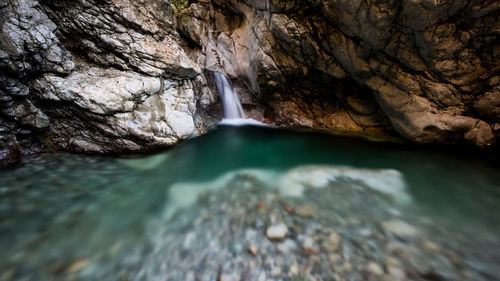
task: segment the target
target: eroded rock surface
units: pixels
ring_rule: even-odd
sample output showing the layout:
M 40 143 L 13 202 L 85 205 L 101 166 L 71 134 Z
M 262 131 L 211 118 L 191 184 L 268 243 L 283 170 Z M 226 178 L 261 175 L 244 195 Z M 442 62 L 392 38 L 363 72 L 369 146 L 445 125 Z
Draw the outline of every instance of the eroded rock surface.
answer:
M 500 51 L 498 37 L 500 22 L 498 1 L 405 0 L 391 1 L 334 0 L 258 1 L 245 0 L 185 1 L 80 0 L 71 2 L 60 0 L 9 0 L 0 4 L 0 113 L 2 120 L 1 140 L 12 145 L 20 138 L 36 141 L 38 135 L 56 149 L 93 152 L 134 151 L 169 145 L 192 134 L 203 132 L 220 114 L 207 111 L 216 101 L 204 74 L 219 70 L 231 79 L 242 99 L 247 115 L 261 121 L 283 126 L 301 126 L 364 132 L 370 134 L 390 134 L 395 131 L 410 140 L 423 143 L 469 143 L 482 147 L 494 143 L 500 136 Z
M 495 142 L 494 127 L 499 120 L 497 115 L 499 97 L 498 78 L 500 50 L 498 46 L 499 6 L 498 1 L 352 1 L 335 0 L 325 1 L 218 1 L 212 6 L 208 17 L 221 32 L 217 37 L 212 37 L 214 28 L 204 27 L 203 23 L 211 21 L 203 17 L 199 3 L 192 4 L 180 13 L 178 26 L 184 34 L 200 45 L 205 56 L 205 67 L 210 69 L 216 60 L 229 76 L 257 80 L 260 92 L 260 100 L 269 110 L 273 120 L 278 124 L 307 126 L 359 131 L 379 129 L 388 131 L 387 118 L 398 133 L 410 140 L 425 143 L 454 143 L 467 142 L 481 147 Z M 354 79 L 361 86 L 338 90 L 348 84 L 349 79 Z M 238 70 L 227 62 L 242 61 Z M 208 43 L 197 38 L 209 38 Z M 194 19 L 186 21 L 186 14 Z
M 41 103 L 54 105 L 46 107 L 46 112 L 51 116 L 53 120 L 47 131 L 49 139 L 55 142 L 58 147 L 67 150 L 73 150 L 81 152 L 116 152 L 145 150 L 157 147 L 163 147 L 174 144 L 179 140 L 189 136 L 197 131 L 195 123 L 196 105 L 197 101 L 196 94 L 201 91 L 201 82 L 197 80 L 171 80 L 160 77 L 152 77 L 133 72 L 127 72 L 114 69 L 104 69 L 92 67 L 87 67 L 75 71 L 65 78 L 50 74 L 45 75 L 34 82 L 35 94 Z M 66 128 L 71 125 L 71 129 Z
M 152 149 L 174 144 L 179 140 L 203 131 L 210 118 L 202 118 L 197 115 L 201 106 L 212 104 L 214 100 L 198 65 L 188 58 L 178 43 L 179 39 L 172 22 L 171 6 L 166 1 L 79 1 L 73 2 L 57 1 L 13 0 L 1 4 L 0 88 L 2 125 L 1 140 L 8 144 L 5 155 L 10 151 L 12 156 L 1 158 L 10 159 L 20 152 L 15 145 L 20 133 L 40 135 L 51 148 L 83 152 L 120 152 Z

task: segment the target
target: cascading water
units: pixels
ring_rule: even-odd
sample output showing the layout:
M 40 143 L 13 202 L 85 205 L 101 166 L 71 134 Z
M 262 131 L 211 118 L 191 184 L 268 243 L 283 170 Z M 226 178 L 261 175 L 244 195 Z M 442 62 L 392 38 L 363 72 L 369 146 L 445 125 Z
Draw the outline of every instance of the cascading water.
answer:
M 224 114 L 224 119 L 245 119 L 245 115 L 238 97 L 227 79 L 222 73 L 214 72 L 215 77 L 217 89 L 221 97 Z
M 244 125 L 269 126 L 256 120 L 250 118 L 246 118 L 239 99 L 230 83 L 226 77 L 222 74 L 214 71 L 215 80 L 217 89 L 221 97 L 224 114 L 224 119 L 218 124 L 223 125 L 240 126 Z

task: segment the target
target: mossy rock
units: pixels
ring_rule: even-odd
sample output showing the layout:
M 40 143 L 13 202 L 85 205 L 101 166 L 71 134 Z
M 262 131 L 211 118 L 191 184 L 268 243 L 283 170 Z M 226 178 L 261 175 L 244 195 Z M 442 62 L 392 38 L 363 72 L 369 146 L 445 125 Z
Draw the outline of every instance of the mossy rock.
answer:
M 189 0 L 171 0 L 171 3 L 177 10 L 182 11 L 188 8 L 190 4 Z

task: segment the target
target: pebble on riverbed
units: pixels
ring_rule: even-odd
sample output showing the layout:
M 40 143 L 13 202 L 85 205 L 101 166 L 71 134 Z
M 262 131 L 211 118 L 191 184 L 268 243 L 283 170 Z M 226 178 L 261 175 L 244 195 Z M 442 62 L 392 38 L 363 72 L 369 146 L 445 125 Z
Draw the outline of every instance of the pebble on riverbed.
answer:
M 311 206 L 307 205 L 301 205 L 295 210 L 295 214 L 301 217 L 306 218 L 312 217 L 315 215 L 315 211 L 314 210 Z
M 278 224 L 269 226 L 266 231 L 266 235 L 270 240 L 277 241 L 281 241 L 287 236 L 288 232 L 288 228 L 285 224 L 282 223 Z
M 67 273 L 75 273 L 81 270 L 86 267 L 89 263 L 89 260 L 87 259 L 83 259 L 83 258 L 75 261 L 68 266 L 65 271 Z
M 57 262 L 58 270 L 41 277 L 37 277 L 37 281 L 150 280 L 175 281 L 179 280 L 192 281 L 231 280 L 254 281 L 342 280 L 395 281 L 418 280 L 452 280 L 492 281 L 496 278 L 483 278 L 497 272 L 493 264 L 485 275 L 485 264 L 472 264 L 467 258 L 481 249 L 468 243 L 471 237 L 459 232 L 443 232 L 439 225 L 431 225 L 409 213 L 387 211 L 392 202 L 371 191 L 356 189 L 357 183 L 336 181 L 321 189 L 306 189 L 302 197 L 298 198 L 285 197 L 264 188 L 265 184 L 255 179 L 244 177 L 245 182 L 255 182 L 247 188 L 237 188 L 238 180 L 228 183 L 227 187 L 207 192 L 199 198 L 195 205 L 182 209 L 175 216 L 156 217 L 148 223 L 146 228 L 128 238 L 120 236 L 106 247 L 92 255 L 74 253 L 75 258 Z M 4 271 L 0 270 L 0 280 L 30 280 L 28 268 L 18 269 L 27 259 L 28 252 L 19 257 L 19 262 L 7 264 Z M 76 220 L 72 216 L 67 218 L 69 226 Z
M 382 268 L 376 263 L 375 262 L 371 262 L 366 266 L 366 270 L 371 274 L 375 276 L 380 276 L 384 274 L 384 272 Z
M 318 253 L 319 251 L 315 242 L 313 238 L 309 237 L 306 237 L 302 243 L 302 254 L 307 255 L 313 255 Z
M 402 238 L 409 238 L 417 236 L 420 233 L 419 230 L 407 223 L 403 221 L 399 220 L 395 219 L 397 220 L 393 220 L 387 221 L 382 223 L 382 226 L 386 232 L 394 234 Z
M 341 241 L 341 237 L 338 233 L 331 229 L 327 237 L 327 238 L 323 243 L 322 248 L 325 252 L 330 253 L 336 252 L 339 248 Z
M 258 254 L 258 250 L 257 247 L 254 246 L 250 246 L 248 249 L 248 250 L 251 254 L 255 256 L 256 255 Z

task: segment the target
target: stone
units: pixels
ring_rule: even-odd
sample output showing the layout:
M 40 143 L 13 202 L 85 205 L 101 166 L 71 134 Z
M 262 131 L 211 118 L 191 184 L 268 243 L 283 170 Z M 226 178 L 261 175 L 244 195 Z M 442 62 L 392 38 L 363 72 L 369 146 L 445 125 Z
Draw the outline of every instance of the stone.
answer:
M 342 270 L 347 272 L 351 272 L 353 269 L 353 265 L 349 262 L 345 261 L 342 265 Z
M 33 93 L 40 99 L 48 102 L 74 105 L 52 110 L 47 110 L 46 114 L 55 120 L 48 127 L 49 136 L 54 140 L 54 145 L 63 150 L 73 150 L 85 152 L 122 151 L 136 151 L 171 145 L 178 141 L 198 132 L 195 126 L 195 116 L 197 99 L 194 93 L 196 86 L 191 80 L 176 81 L 147 76 L 139 73 L 89 67 L 63 78 L 58 76 L 46 75 L 35 81 Z
M 21 158 L 21 151 L 18 143 L 14 136 L 10 135 L 9 137 L 5 137 L 4 139 L 0 139 L 0 168 L 4 168 L 11 167 L 15 165 L 20 162 Z
M 289 238 L 286 238 L 286 239 L 277 245 L 277 248 L 280 253 L 287 255 L 289 255 L 297 251 L 297 243 L 293 240 Z
M 88 259 L 82 258 L 83 259 L 79 259 L 73 262 L 67 267 L 65 271 L 68 273 L 75 273 L 80 271 L 86 267 L 89 263 L 90 262 Z
M 373 262 L 369 262 L 366 266 L 366 270 L 371 274 L 375 276 L 380 276 L 384 274 L 384 272 L 382 268 L 377 263 Z
M 315 215 L 315 211 L 314 210 L 311 206 L 307 205 L 302 205 L 295 209 L 295 214 L 301 217 L 307 218 L 312 217 Z
M 287 236 L 288 232 L 288 228 L 285 224 L 281 223 L 277 224 L 275 224 L 268 227 L 266 231 L 266 235 L 270 240 L 277 241 L 282 241 Z
M 426 250 L 430 252 L 434 252 L 435 253 L 440 252 L 441 248 L 440 250 L 440 246 L 433 242 L 428 240 L 424 240 L 422 243 L 422 247 Z
M 294 214 L 295 213 L 295 209 L 289 205 L 285 205 L 284 208 L 286 212 L 290 214 Z
M 249 252 L 253 255 L 254 255 L 254 256 L 258 254 L 258 248 L 254 246 L 250 246 L 248 249 Z
M 411 225 L 403 221 L 395 219 L 396 220 L 392 220 L 384 222 L 382 224 L 383 229 L 388 233 L 390 233 L 398 236 L 404 238 L 411 238 L 416 236 L 420 234 L 420 231 Z
M 299 273 L 299 268 L 298 264 L 295 263 L 291 265 L 290 264 L 289 271 L 292 276 L 300 274 Z
M 2 10 L 2 17 L 8 20 L 2 23 L 0 50 L 0 97 L 10 104 L 0 103 L 0 115 L 15 119 L 17 126 L 29 126 L 37 129 L 36 133 L 44 132 L 44 139 L 56 149 L 83 152 L 112 152 L 145 150 L 169 146 L 193 134 L 202 132 L 213 123 L 209 118 L 195 116 L 197 108 L 211 105 L 215 101 L 202 76 L 199 66 L 188 58 L 180 46 L 178 37 L 174 31 L 170 6 L 161 1 L 147 3 L 117 3 L 109 5 L 96 1 L 81 0 L 68 5 L 63 1 L 49 1 L 14 0 Z M 80 55 L 84 54 L 85 59 L 73 61 L 73 55 L 67 50 L 68 46 Z M 155 96 L 163 90 L 163 99 Z M 63 102 L 64 106 L 47 106 L 52 105 Z M 59 38 L 63 38 L 67 45 L 60 43 Z
M 318 249 L 316 244 L 313 238 L 311 237 L 306 237 L 302 242 L 302 251 L 301 249 L 302 254 L 307 255 L 313 255 L 318 253 Z
M 333 230 L 330 230 L 327 237 L 323 242 L 322 245 L 322 249 L 327 252 L 330 253 L 332 253 L 337 252 L 340 246 L 341 242 L 341 237 L 338 233 Z
M 396 280 L 406 280 L 406 273 L 402 268 L 402 266 L 400 262 L 395 258 L 389 257 L 386 261 L 386 269 L 389 275 L 391 276 Z
M 274 277 L 278 277 L 282 274 L 282 270 L 281 267 L 277 266 L 274 266 L 271 270 L 271 276 Z
M 14 268 L 10 268 L 6 270 L 0 275 L 0 280 L 4 281 L 5 280 L 11 280 L 11 279 L 14 275 L 16 273 L 16 269 Z

